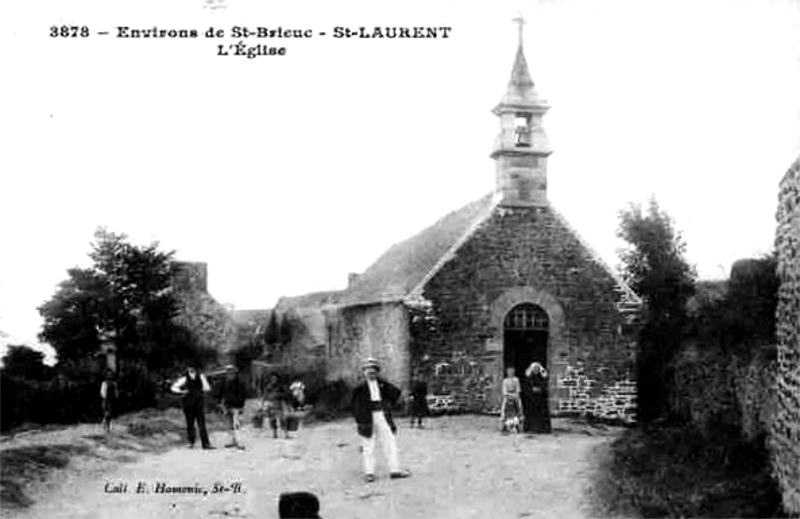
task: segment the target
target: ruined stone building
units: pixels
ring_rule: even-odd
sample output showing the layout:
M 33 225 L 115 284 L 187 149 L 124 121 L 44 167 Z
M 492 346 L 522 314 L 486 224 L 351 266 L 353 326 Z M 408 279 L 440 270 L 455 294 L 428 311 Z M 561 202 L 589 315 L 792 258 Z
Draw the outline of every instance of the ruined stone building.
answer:
M 172 283 L 172 289 L 177 302 L 177 312 L 173 319 L 174 323 L 185 328 L 200 347 L 215 350 L 218 354 L 218 361 L 228 362 L 232 355 L 236 330 L 235 321 L 236 314 L 208 293 L 208 282 L 207 263 L 201 262 L 175 261 Z M 99 336 L 101 341 L 100 348 L 97 356 L 101 369 L 110 369 L 113 373 L 118 370 L 117 351 L 113 334 L 100 332 Z
M 228 307 L 218 302 L 208 291 L 208 273 L 207 264 L 202 262 L 184 262 L 176 262 L 176 270 L 173 283 L 178 304 L 178 313 L 174 319 L 177 324 L 183 326 L 191 332 L 200 346 L 216 350 L 220 355 L 220 361 L 227 361 L 234 346 L 235 331 L 234 316 Z
M 635 410 L 634 355 L 635 348 L 633 324 L 641 302 L 612 269 L 593 252 L 547 198 L 548 158 L 551 152 L 543 120 L 550 106 L 536 90 L 523 53 L 521 25 L 519 43 L 506 91 L 493 111 L 501 126 L 490 156 L 495 162 L 496 190 L 449 214 L 412 237 L 391 247 L 360 275 L 351 275 L 347 289 L 280 300 L 275 311 L 293 317 L 304 333 L 292 346 L 296 357 L 323 359 L 329 379 L 355 380 L 362 357 L 375 356 L 383 363 L 385 376 L 405 387 L 417 368 L 427 375 L 436 405 L 486 413 L 499 409 L 499 389 L 505 367 L 514 366 L 520 374 L 533 361 L 540 361 L 550 372 L 551 409 L 555 413 L 583 413 L 631 421 Z

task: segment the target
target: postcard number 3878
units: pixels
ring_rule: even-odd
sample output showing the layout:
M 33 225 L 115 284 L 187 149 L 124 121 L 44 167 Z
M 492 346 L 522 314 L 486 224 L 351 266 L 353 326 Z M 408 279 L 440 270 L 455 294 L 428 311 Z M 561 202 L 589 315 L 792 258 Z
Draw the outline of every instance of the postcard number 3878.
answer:
M 56 38 L 60 37 L 65 38 L 75 38 L 80 37 L 84 38 L 89 36 L 90 32 L 88 26 L 71 26 L 64 25 L 60 26 L 50 26 L 50 37 Z

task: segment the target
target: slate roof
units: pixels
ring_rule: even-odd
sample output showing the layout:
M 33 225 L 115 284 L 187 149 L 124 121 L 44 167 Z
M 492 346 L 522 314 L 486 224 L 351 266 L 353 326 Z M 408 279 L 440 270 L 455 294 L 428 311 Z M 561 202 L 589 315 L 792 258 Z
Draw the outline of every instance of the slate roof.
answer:
M 321 307 L 330 304 L 335 301 L 336 297 L 340 292 L 338 291 L 324 291 L 322 292 L 315 292 L 297 296 L 285 296 L 280 298 L 277 303 L 275 309 L 279 313 L 284 312 L 291 308 L 298 308 Z
M 275 308 L 279 312 L 293 309 L 356 306 L 403 301 L 413 303 L 421 295 L 427 281 L 438 272 L 441 266 L 454 257 L 456 252 L 482 222 L 490 217 L 499 200 L 491 193 L 445 216 L 432 225 L 413 236 L 392 246 L 365 271 L 351 287 L 341 291 L 313 293 L 294 297 L 282 297 Z M 617 288 L 621 296 L 620 309 L 626 313 L 638 311 L 642 301 L 625 283 L 619 276 L 580 236 L 557 210 L 551 206 L 555 216 L 581 243 L 593 261 L 601 265 L 617 282 Z
M 489 194 L 445 216 L 429 227 L 408 239 L 392 246 L 367 269 L 351 287 L 338 293 L 332 303 L 338 306 L 350 306 L 402 300 L 409 295 L 435 271 L 440 263 L 447 260 L 448 253 L 456 249 L 478 224 L 488 217 L 495 206 L 493 195 Z

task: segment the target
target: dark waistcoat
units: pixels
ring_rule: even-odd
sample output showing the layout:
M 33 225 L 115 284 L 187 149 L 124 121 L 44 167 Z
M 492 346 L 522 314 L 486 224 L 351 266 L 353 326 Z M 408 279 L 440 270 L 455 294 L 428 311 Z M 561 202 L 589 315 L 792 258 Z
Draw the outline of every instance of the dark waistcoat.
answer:
M 193 379 L 187 375 L 185 389 L 189 392 L 184 397 L 183 402 L 184 406 L 202 406 L 203 402 L 203 388 L 201 379 L 199 374 Z

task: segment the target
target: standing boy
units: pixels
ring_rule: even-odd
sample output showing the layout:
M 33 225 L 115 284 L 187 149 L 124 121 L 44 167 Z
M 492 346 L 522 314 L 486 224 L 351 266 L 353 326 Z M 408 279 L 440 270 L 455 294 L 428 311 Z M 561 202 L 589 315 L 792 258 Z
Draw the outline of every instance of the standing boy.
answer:
M 243 450 L 245 449 L 240 440 L 241 418 L 244 409 L 246 398 L 246 388 L 239 378 L 237 368 L 231 364 L 226 367 L 226 376 L 220 386 L 220 405 L 228 420 L 231 431 L 231 442 L 225 445 L 226 448 L 235 448 Z
M 411 385 L 410 398 L 410 405 L 411 427 L 413 428 L 416 422 L 419 428 L 423 428 L 423 419 L 428 413 L 428 406 L 427 401 L 428 387 L 426 382 L 422 379 L 421 372 L 417 370 Z

